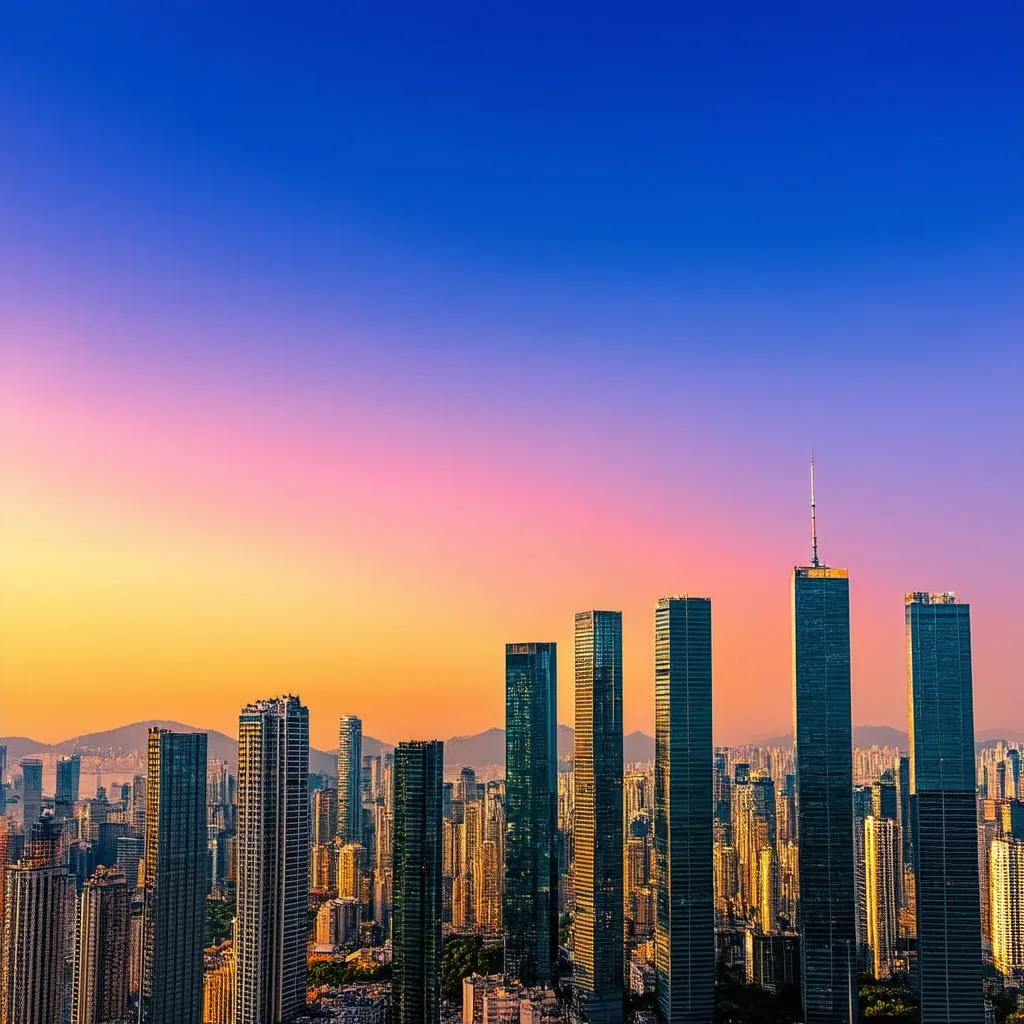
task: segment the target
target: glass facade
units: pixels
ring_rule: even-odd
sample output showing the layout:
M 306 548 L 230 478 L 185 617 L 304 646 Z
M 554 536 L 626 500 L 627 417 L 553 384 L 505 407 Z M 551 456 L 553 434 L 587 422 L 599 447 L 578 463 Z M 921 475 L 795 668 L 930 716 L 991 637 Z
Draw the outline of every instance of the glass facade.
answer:
M 922 1024 L 956 1024 L 983 1020 L 981 929 L 974 745 L 970 618 L 969 605 L 958 603 L 954 594 L 911 593 L 906 596 L 911 796 L 914 843 L 918 937 L 917 971 L 920 990 Z
M 362 842 L 361 790 L 362 752 L 362 722 L 358 717 L 346 715 L 340 717 L 339 728 L 338 780 L 338 835 L 343 843 Z
M 854 860 L 849 587 L 847 570 L 813 565 L 793 569 L 793 661 L 798 842 L 799 848 L 799 928 L 801 935 L 801 983 L 806 1024 L 848 1024 L 856 1019 L 856 933 Z
M 153 728 L 149 733 L 143 929 L 143 969 L 140 1024 L 193 1024 L 202 1018 L 203 957 L 208 871 L 206 808 L 207 737 L 205 733 L 183 734 Z
M 577 613 L 575 620 L 574 889 L 576 915 L 574 925 L 573 988 L 578 1009 L 591 1024 L 619 1024 L 623 1018 L 623 796 L 622 645 L 622 613 L 615 611 L 589 611 Z
M 658 1007 L 662 1018 L 674 1024 L 711 1024 L 714 1019 L 715 945 L 713 890 L 713 786 L 711 601 L 706 598 L 678 597 L 659 600 L 655 617 L 655 715 L 654 840 L 657 886 L 655 944 Z
M 505 930 L 505 974 L 528 985 L 553 985 L 557 977 L 558 935 L 558 868 L 556 844 L 557 816 L 557 664 L 555 643 L 506 644 L 506 793 L 504 926 Z
M 438 1024 L 440 1017 L 440 989 L 442 890 L 442 846 L 443 743 L 439 741 L 418 741 L 399 744 L 395 752 L 394 775 L 393 916 L 392 923 L 393 945 L 392 1024 Z

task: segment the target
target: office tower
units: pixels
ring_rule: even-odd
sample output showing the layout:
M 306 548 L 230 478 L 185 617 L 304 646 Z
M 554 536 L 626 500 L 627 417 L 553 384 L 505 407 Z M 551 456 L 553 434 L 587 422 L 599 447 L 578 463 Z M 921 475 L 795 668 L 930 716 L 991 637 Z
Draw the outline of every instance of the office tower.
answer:
M 506 792 L 504 917 L 505 929 L 505 974 L 527 985 L 552 985 L 557 975 L 558 927 L 558 881 L 555 836 L 557 828 L 557 651 L 555 643 L 515 643 L 506 645 Z
M 76 754 L 68 757 L 62 757 L 58 760 L 56 769 L 55 808 L 56 816 L 60 818 L 70 818 L 72 809 L 79 799 L 81 763 L 80 755 Z
M 6 814 L 6 794 L 7 772 L 7 746 L 0 744 L 0 819 Z
M 675 1024 L 710 1024 L 714 1018 L 715 946 L 713 888 L 714 865 L 713 846 L 712 646 L 711 601 L 705 597 L 662 597 L 655 612 L 655 755 L 654 836 L 657 889 L 655 948 L 658 1005 L 662 1018 Z M 774 795 L 771 811 L 774 822 Z
M 1002 837 L 992 841 L 989 851 L 989 891 L 993 961 L 997 969 L 1007 977 L 1017 979 L 1024 977 L 1024 840 Z
M 866 942 L 870 952 L 872 973 L 876 979 L 889 978 L 893 973 L 897 948 L 898 895 L 900 890 L 902 867 L 902 853 L 898 824 L 894 818 L 869 815 L 864 819 L 864 839 L 866 914 Z
M 959 603 L 954 594 L 908 593 L 905 607 L 908 655 L 910 760 L 918 935 L 918 967 L 922 1024 L 983 1021 L 982 973 L 970 623 L 969 605 Z
M 338 785 L 338 806 L 337 810 L 338 836 L 342 843 L 361 842 L 361 832 L 361 777 L 362 755 L 362 723 L 358 717 L 343 715 L 339 722 Z
M 749 920 L 753 919 L 761 905 L 760 885 L 761 873 L 760 863 L 762 851 L 767 848 L 774 848 L 777 840 L 776 802 L 774 781 L 765 771 L 757 769 L 735 786 L 733 803 L 734 823 L 732 828 L 739 864 L 739 887 L 742 915 Z M 763 928 L 770 929 L 772 925 L 758 919 Z
M 224 942 L 213 953 L 206 955 L 203 990 L 203 1024 L 235 1024 L 236 968 L 236 958 L 234 946 L 231 942 Z
M 306 979 L 306 945 L 309 875 L 309 713 L 296 696 L 289 695 L 250 704 L 243 709 L 239 718 L 236 960 L 237 982 L 236 1017 L 238 1024 L 285 1024 L 305 1009 Z
M 130 907 L 129 890 L 124 876 L 119 870 L 100 867 L 87 883 L 78 901 L 74 945 L 74 975 L 71 1024 L 127 1024 L 129 1002 Z
M 131 895 L 139 885 L 139 866 L 143 861 L 145 853 L 145 846 L 144 839 L 133 835 L 119 837 L 116 842 L 116 865 L 125 877 L 128 891 Z
M 147 796 L 146 791 L 146 778 L 142 776 L 133 776 L 129 805 L 129 811 L 130 827 L 133 834 L 139 837 L 145 836 Z
M 871 803 L 870 814 L 875 817 L 897 820 L 899 815 L 898 789 L 892 770 L 885 770 L 871 787 Z
M 30 834 L 35 823 L 39 820 L 42 810 L 42 761 L 37 758 L 26 757 L 20 760 L 20 765 L 22 772 L 22 798 L 23 824 L 26 835 Z
M 203 948 L 206 898 L 208 887 L 206 808 L 207 737 L 205 733 L 180 733 L 154 728 L 149 730 L 146 791 L 147 798 L 145 843 L 140 1024 L 196 1024 L 202 1009 Z
M 339 897 L 359 900 L 362 890 L 365 865 L 365 849 L 361 844 L 351 843 L 339 848 L 338 855 L 337 886 Z
M 799 924 L 802 962 L 801 979 L 806 1024 L 843 1024 L 856 1019 L 855 961 L 856 951 L 854 861 L 849 592 L 848 570 L 823 566 L 818 555 L 812 464 L 811 506 L 812 516 L 812 565 L 794 568 L 792 580 L 794 704 L 799 865 Z
M 313 795 L 312 834 L 312 843 L 320 845 L 330 844 L 337 835 L 338 827 L 338 790 L 331 788 L 323 788 L 315 791 Z
M 24 858 L 7 867 L 4 892 L 5 912 L 4 944 L 0 961 L 0 1024 L 51 1024 L 63 1020 L 66 998 L 65 964 L 68 952 L 67 946 L 74 896 L 73 883 L 66 868 L 58 862 L 60 827 L 50 819 L 36 820 Z
M 576 912 L 574 932 L 573 985 L 576 1004 L 590 1024 L 617 1024 L 623 1020 L 623 835 L 622 812 L 623 754 L 622 693 L 622 613 L 611 611 L 586 611 L 575 614 L 575 794 L 574 798 L 575 832 L 574 892 Z
M 443 744 L 439 741 L 417 741 L 398 744 L 394 761 L 393 936 L 393 970 L 392 974 L 393 1024 L 437 1024 L 440 1019 L 440 989 L 441 933 Z

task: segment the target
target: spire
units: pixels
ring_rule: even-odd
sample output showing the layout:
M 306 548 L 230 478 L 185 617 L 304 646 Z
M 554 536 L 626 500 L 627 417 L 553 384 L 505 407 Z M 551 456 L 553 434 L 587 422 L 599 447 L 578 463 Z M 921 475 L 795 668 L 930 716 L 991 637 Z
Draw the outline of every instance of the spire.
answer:
M 814 567 L 819 567 L 820 563 L 818 551 L 818 543 L 816 521 L 816 511 L 814 481 L 814 458 L 812 449 L 810 457 L 810 504 L 812 553 L 811 564 Z

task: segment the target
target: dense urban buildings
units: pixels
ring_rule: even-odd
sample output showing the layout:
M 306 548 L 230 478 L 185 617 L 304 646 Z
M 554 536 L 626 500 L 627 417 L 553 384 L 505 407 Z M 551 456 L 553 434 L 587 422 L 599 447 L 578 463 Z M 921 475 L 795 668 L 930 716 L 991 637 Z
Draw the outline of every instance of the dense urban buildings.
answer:
M 820 565 L 815 537 L 811 566 L 794 568 L 792 583 L 797 832 L 799 852 L 799 928 L 801 939 L 803 1006 L 807 1024 L 847 1024 L 856 1017 L 856 922 L 855 918 L 852 749 L 849 584 L 847 570 Z
M 306 1005 L 306 948 L 309 884 L 309 731 L 308 710 L 292 695 L 246 705 L 239 717 L 237 838 L 236 1015 L 237 1024 L 288 1024 Z
M 362 760 L 362 721 L 356 716 L 342 715 L 339 722 L 338 789 L 337 812 L 338 836 L 342 843 L 360 842 L 361 838 L 361 782 Z
M 42 761 L 34 757 L 26 757 L 19 762 L 22 773 L 22 794 L 21 798 L 23 826 L 26 834 L 30 833 L 32 827 L 39 818 L 42 811 Z
M 657 892 L 656 915 L 656 976 L 658 1006 L 663 1019 L 674 1024 L 711 1024 L 714 1018 L 715 951 L 713 890 L 712 669 L 711 601 L 706 598 L 686 596 L 661 598 L 655 612 L 655 708 L 654 841 Z
M 914 593 L 906 595 L 907 667 L 910 696 L 909 723 L 910 762 L 916 886 L 917 958 L 922 1024 L 965 1024 L 983 1019 L 980 900 L 970 621 L 969 606 L 958 602 L 954 593 Z
M 526 985 L 552 985 L 556 979 L 558 956 L 557 752 L 557 653 L 555 643 L 506 644 L 505 881 L 504 895 L 505 973 Z
M 443 744 L 438 741 L 415 741 L 399 744 L 395 751 L 394 778 L 393 921 L 392 971 L 393 975 L 393 1024 L 437 1024 L 440 1019 L 440 968 L 441 956 Z
M 573 979 L 574 998 L 589 1024 L 617 1024 L 622 1020 L 624 1001 L 623 936 L 623 820 L 622 620 L 620 612 L 591 610 L 575 614 L 575 636 L 574 893 L 575 905 Z
M 119 870 L 100 867 L 88 881 L 78 900 L 74 941 L 74 967 L 71 1024 L 127 1024 L 129 1007 L 129 970 L 131 917 L 129 891 L 124 875 Z
M 206 733 L 180 733 L 154 728 L 149 733 L 148 756 L 141 997 L 140 1024 L 195 1024 L 202 1011 L 203 952 L 208 881 L 206 809 L 207 738 Z

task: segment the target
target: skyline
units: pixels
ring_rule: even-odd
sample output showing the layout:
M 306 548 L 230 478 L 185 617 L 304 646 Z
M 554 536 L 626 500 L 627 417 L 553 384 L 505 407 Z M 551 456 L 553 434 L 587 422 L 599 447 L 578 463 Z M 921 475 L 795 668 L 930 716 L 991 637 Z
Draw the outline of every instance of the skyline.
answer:
M 648 20 L 551 12 L 464 12 L 449 26 L 409 9 L 396 39 L 391 14 L 313 8 L 284 25 L 264 12 L 207 12 L 179 21 L 154 11 L 10 11 L 5 21 L 0 202 L 0 455 L 4 732 L 51 741 L 143 718 L 175 719 L 228 732 L 252 692 L 299 692 L 310 711 L 313 745 L 330 750 L 339 713 L 359 715 L 371 735 L 394 740 L 471 733 L 502 722 L 505 643 L 557 641 L 568 680 L 574 612 L 587 607 L 622 610 L 624 730 L 654 732 L 654 606 L 665 593 L 705 594 L 714 602 L 715 743 L 790 732 L 789 571 L 808 559 L 806 456 L 815 448 L 822 558 L 851 568 L 853 721 L 907 728 L 902 603 L 905 592 L 956 590 L 973 608 L 976 727 L 1024 733 L 1015 602 L 1024 551 L 1011 526 L 1024 515 L 1017 382 L 1024 367 L 1022 258 L 1020 9 L 995 3 L 985 19 L 962 12 L 751 12 L 731 23 L 715 12 L 654 12 Z M 572 687 L 561 688 L 557 720 L 573 722 Z

